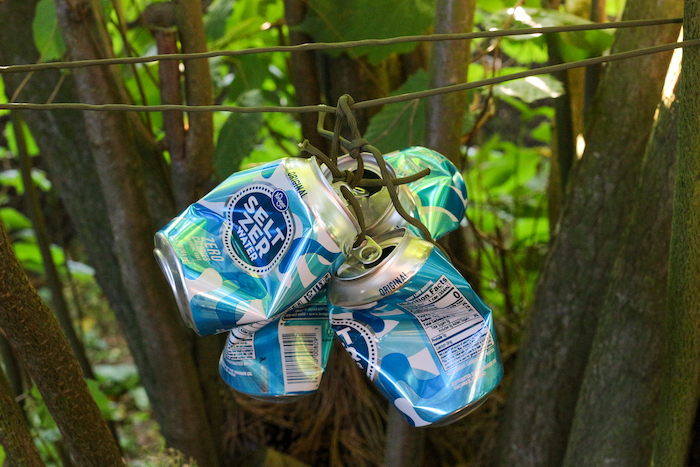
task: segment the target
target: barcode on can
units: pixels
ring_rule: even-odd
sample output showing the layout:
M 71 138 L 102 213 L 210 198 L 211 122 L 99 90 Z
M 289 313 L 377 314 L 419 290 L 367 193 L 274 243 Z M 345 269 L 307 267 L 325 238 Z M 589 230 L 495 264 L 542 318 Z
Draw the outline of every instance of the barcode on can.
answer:
M 313 391 L 318 388 L 322 373 L 321 362 L 322 326 L 288 326 L 280 325 L 278 333 L 282 357 L 285 392 L 294 392 Z

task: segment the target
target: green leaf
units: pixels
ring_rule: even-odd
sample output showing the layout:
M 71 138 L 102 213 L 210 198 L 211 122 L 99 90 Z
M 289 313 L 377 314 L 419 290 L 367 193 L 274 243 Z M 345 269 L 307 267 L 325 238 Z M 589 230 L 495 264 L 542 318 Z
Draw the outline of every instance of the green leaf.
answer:
M 304 20 L 296 29 L 308 34 L 317 42 L 334 42 L 354 40 L 386 38 L 425 33 L 433 23 L 435 4 L 434 0 L 357 0 L 340 2 L 336 0 L 307 0 L 307 13 Z M 374 47 L 365 47 L 343 51 L 328 51 L 333 57 L 345 52 L 355 59 L 366 54 L 371 64 L 378 64 L 393 53 L 409 53 L 417 47 L 416 42 L 390 46 Z
M 0 447 L 0 465 L 3 465 L 6 457 L 4 450 L 1 444 Z
M 90 278 L 94 277 L 95 273 L 94 269 L 88 265 L 77 261 L 67 260 L 67 265 L 72 275 L 76 276 L 79 278 Z
M 136 387 L 139 382 L 139 376 L 136 366 L 132 364 L 116 364 L 114 365 L 95 365 L 94 370 L 98 381 L 107 385 L 118 385 L 123 387 L 128 390 Z
M 501 45 L 502 49 L 508 56 L 512 57 L 522 64 L 539 63 L 545 63 L 548 59 L 548 52 L 546 46 L 540 38 L 537 38 L 529 40 L 511 40 L 507 38 L 503 38 Z
M 204 22 L 207 38 L 211 41 L 217 40 L 224 36 L 228 19 L 231 15 L 233 11 L 233 0 L 215 0 L 209 7 L 205 16 Z
M 514 10 L 508 9 L 497 12 L 485 18 L 483 25 L 486 28 L 498 28 L 512 16 L 515 20 L 512 28 L 545 27 L 553 27 L 558 26 L 592 24 L 590 20 L 556 10 L 548 9 L 524 7 L 519 7 Z M 570 61 L 600 55 L 611 46 L 614 38 L 612 30 L 596 30 L 594 31 L 585 31 L 562 33 L 557 34 L 561 54 L 565 61 Z M 531 40 L 534 36 L 526 35 L 524 36 L 515 36 L 509 39 L 517 42 Z
M 551 123 L 547 122 L 542 122 L 535 128 L 531 132 L 531 136 L 535 139 L 543 143 L 549 143 L 551 140 Z
M 0 220 L 8 231 L 12 231 L 20 229 L 27 229 L 32 228 L 31 221 L 23 214 L 11 207 L 0 208 Z
M 55 4 L 53 0 L 41 0 L 37 5 L 33 24 L 34 42 L 41 55 L 41 61 L 45 62 L 56 60 L 60 60 L 65 53 L 65 47 L 56 15 Z
M 263 116 L 258 113 L 253 114 L 231 113 L 221 129 L 218 137 L 214 160 L 214 165 L 218 175 L 223 179 L 238 171 L 244 158 L 250 154 L 258 143 L 258 133 L 263 123 Z M 238 100 L 238 106 L 256 106 L 262 104 L 262 96 L 260 90 L 254 90 L 243 93 Z
M 0 172 L 0 185 L 14 188 L 17 192 L 21 196 L 24 192 L 24 187 L 20 171 L 16 169 L 9 169 L 4 171 Z M 35 185 L 44 191 L 48 191 L 51 187 L 51 183 L 48 179 L 45 172 L 39 169 L 32 168 L 31 174 Z
M 498 96 L 506 96 L 515 97 L 527 103 L 531 103 L 540 99 L 557 97 L 563 94 L 564 90 L 562 84 L 551 75 L 541 75 L 537 76 L 532 76 L 507 82 L 494 86 L 494 94 Z
M 13 249 L 18 259 L 24 268 L 37 272 L 44 272 L 43 263 L 41 254 L 38 245 L 21 241 L 13 242 Z
M 382 110 L 371 118 L 369 126 L 364 137 L 384 153 L 416 145 L 423 143 L 427 101 L 423 99 L 385 105 Z M 391 95 L 395 95 L 424 90 L 429 86 L 429 74 L 425 71 L 419 71 L 409 77 L 405 83 Z
M 105 420 L 113 420 L 113 411 L 110 406 L 110 402 L 108 397 L 102 390 L 98 381 L 91 379 L 86 379 L 87 384 L 91 394 L 100 411 L 102 415 Z
M 145 390 L 141 385 L 129 391 L 132 396 L 135 404 L 139 410 L 146 411 L 150 409 L 151 405 L 149 399 Z

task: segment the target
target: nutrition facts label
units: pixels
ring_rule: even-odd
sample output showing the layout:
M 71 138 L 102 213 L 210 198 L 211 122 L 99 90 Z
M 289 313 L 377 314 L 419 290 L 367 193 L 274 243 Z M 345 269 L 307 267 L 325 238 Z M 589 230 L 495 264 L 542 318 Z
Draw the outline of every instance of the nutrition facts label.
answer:
M 444 371 L 448 372 L 458 367 L 465 365 L 478 356 L 493 347 L 493 341 L 488 327 L 483 318 L 461 292 L 444 274 L 433 285 L 409 298 L 408 302 L 398 303 L 402 308 L 412 313 L 419 321 L 426 333 L 443 367 Z
M 251 336 L 238 340 L 236 343 L 228 342 L 225 350 L 226 354 L 225 356 L 229 361 L 250 360 L 256 358 L 253 337 Z

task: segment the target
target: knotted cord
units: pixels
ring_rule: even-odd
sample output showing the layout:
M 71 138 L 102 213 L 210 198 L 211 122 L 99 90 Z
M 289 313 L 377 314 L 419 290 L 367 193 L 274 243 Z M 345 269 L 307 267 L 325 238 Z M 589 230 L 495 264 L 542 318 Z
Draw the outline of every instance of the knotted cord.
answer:
M 432 243 L 449 259 L 448 254 L 433 238 L 426 226 L 419 220 L 413 217 L 405 210 L 398 197 L 397 186 L 415 181 L 430 174 L 430 169 L 426 168 L 415 174 L 405 177 L 393 177 L 390 172 L 381 152 L 361 136 L 352 108 L 354 101 L 350 95 L 346 94 L 340 97 L 335 108 L 328 107 L 328 112 L 320 112 L 317 130 L 322 137 L 332 140 L 330 155 L 325 154 L 306 140 L 300 145 L 301 151 L 316 157 L 320 162 L 327 166 L 332 176 L 333 183 L 341 182 L 340 189 L 341 194 L 352 208 L 360 227 L 360 231 L 352 247 L 357 248 L 363 244 L 367 236 L 364 215 L 357 200 L 350 189 L 358 187 L 363 188 L 386 187 L 392 204 L 399 215 L 408 223 L 418 229 L 424 239 Z M 364 170 L 363 153 L 371 154 L 375 160 L 380 172 L 380 179 L 370 179 L 364 178 Z M 341 146 L 357 162 L 356 170 L 340 170 L 337 164 Z M 333 132 L 326 130 L 324 126 L 326 113 L 335 113 L 336 117 Z M 348 140 L 340 135 L 343 128 L 343 122 L 347 124 L 353 139 Z

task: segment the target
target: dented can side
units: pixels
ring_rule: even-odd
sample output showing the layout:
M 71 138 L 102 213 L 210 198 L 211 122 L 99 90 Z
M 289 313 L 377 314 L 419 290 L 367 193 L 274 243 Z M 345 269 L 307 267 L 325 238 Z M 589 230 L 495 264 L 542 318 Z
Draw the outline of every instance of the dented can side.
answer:
M 185 322 L 201 336 L 225 331 L 233 327 L 270 319 L 296 304 L 312 291 L 318 291 L 345 259 L 359 230 L 357 222 L 323 175 L 315 159 L 286 158 L 233 175 L 193 205 L 156 234 L 156 257 L 171 285 Z
M 328 315 L 325 294 L 322 292 L 304 306 L 286 312 L 280 317 L 276 317 L 254 330 L 248 329 L 240 334 L 235 327 L 230 333 L 219 363 L 219 371 L 225 382 L 234 389 L 256 399 L 274 402 L 290 402 L 314 392 L 318 389 L 332 346 L 333 335 Z
M 384 156 L 386 161 L 393 167 L 398 177 L 408 176 L 426 168 L 432 169 L 430 174 L 407 185 L 414 197 L 416 216 L 427 228 L 435 240 L 457 229 L 465 214 L 468 199 L 466 185 L 460 171 L 445 157 L 439 153 L 427 148 L 416 146 L 401 151 L 389 153 Z M 415 234 L 420 235 L 418 231 L 414 229 Z
M 399 238 L 397 233 L 375 239 L 381 247 L 395 247 L 374 270 L 364 271 L 355 264 L 341 270 L 332 280 L 328 290 L 329 308 L 333 330 L 352 357 L 379 389 L 404 415 L 413 426 L 440 425 L 450 423 L 466 415 L 483 401 L 502 379 L 503 369 L 491 312 L 447 259 L 429 243 L 404 231 Z M 419 263 L 418 269 L 405 267 L 412 262 Z

